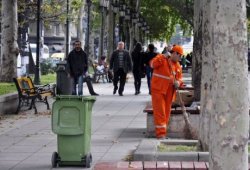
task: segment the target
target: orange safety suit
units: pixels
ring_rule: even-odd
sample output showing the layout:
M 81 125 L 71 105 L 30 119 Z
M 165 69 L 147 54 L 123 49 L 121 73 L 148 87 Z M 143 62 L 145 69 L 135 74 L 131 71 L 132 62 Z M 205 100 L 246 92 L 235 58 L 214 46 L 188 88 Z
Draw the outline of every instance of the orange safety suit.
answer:
M 182 69 L 179 63 L 180 62 L 172 62 L 172 60 L 168 58 L 167 58 L 162 54 L 158 54 L 157 56 L 150 61 L 150 66 L 153 68 L 153 72 L 151 84 L 152 84 L 151 89 L 152 103 L 154 115 L 154 120 L 156 136 L 158 138 L 162 138 L 166 137 L 167 131 L 167 126 L 169 121 L 171 109 L 172 102 L 175 100 L 175 95 L 176 91 L 174 87 L 174 81 L 176 80 L 181 85 L 183 84 L 182 79 Z

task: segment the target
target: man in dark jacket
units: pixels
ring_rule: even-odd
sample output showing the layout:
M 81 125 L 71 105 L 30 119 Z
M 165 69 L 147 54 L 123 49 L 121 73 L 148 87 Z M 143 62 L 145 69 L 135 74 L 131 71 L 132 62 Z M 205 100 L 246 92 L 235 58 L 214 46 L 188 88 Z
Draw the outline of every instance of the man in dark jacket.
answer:
M 74 43 L 74 48 L 69 54 L 67 58 L 67 67 L 69 72 L 69 76 L 73 79 L 72 84 L 72 95 L 76 95 L 77 93 L 76 85 L 78 84 L 78 95 L 83 95 L 83 77 L 87 71 L 88 67 L 87 60 L 87 56 L 86 54 L 81 47 L 81 42 L 78 40 L 77 39 Z
M 148 86 L 149 92 L 150 95 L 151 93 L 151 81 L 153 70 L 149 65 L 150 60 L 151 60 L 158 54 L 154 52 L 154 48 L 155 48 L 153 44 L 149 44 L 148 46 L 148 50 L 145 54 L 144 59 L 144 63 L 146 67 L 146 73 Z
M 127 73 L 131 71 L 132 69 L 132 61 L 130 55 L 128 51 L 124 50 L 124 42 L 119 42 L 118 44 L 118 48 L 112 53 L 110 61 L 110 70 L 113 70 L 114 76 L 113 83 L 114 87 L 113 94 L 116 94 L 117 89 L 119 94 L 119 95 L 123 97 L 123 93 L 126 80 Z M 118 89 L 118 81 L 120 81 L 119 90 Z

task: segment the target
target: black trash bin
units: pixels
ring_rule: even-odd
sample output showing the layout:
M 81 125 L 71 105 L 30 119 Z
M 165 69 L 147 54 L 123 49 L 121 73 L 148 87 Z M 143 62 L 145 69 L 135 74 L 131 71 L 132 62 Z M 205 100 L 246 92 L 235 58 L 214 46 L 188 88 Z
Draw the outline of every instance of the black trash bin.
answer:
M 68 73 L 66 69 L 67 62 L 66 61 L 62 61 L 58 63 L 57 62 L 57 67 L 56 74 L 57 72 L 57 77 L 56 81 L 57 79 L 56 94 L 59 95 L 71 95 L 71 88 L 72 84 L 71 81 L 72 81 L 70 77 L 68 77 Z

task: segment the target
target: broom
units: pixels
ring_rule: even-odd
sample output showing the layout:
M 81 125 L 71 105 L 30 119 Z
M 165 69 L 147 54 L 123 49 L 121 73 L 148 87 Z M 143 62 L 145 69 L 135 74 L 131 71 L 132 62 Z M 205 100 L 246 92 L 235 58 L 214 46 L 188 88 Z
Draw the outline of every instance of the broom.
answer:
M 185 130 L 186 138 L 189 139 L 197 139 L 197 133 L 193 127 L 192 126 L 190 122 L 188 112 L 187 114 L 186 108 L 180 94 L 179 89 L 178 87 L 177 89 L 176 89 L 179 100 L 179 103 L 181 107 L 183 116 L 184 117 L 185 125 Z M 172 66 L 169 62 L 169 60 L 167 60 L 173 76 L 174 78 L 174 83 L 176 80 L 175 73 L 173 71 Z
M 196 131 L 192 126 L 189 119 L 189 115 L 186 110 L 186 108 L 183 101 L 179 91 L 179 89 L 177 89 L 177 94 L 179 99 L 179 103 L 181 107 L 182 113 L 184 118 L 185 124 L 185 130 L 186 138 L 189 139 L 197 139 L 197 133 Z

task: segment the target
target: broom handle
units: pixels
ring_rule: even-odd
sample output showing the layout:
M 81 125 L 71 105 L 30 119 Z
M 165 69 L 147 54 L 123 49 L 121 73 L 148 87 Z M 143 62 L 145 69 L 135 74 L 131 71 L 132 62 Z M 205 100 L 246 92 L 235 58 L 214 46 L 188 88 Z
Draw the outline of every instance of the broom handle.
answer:
M 179 103 L 182 109 L 182 111 L 186 112 L 186 108 L 183 101 L 179 91 L 179 89 L 175 90 L 177 91 L 177 94 L 179 99 Z
M 179 88 L 176 89 L 179 100 L 179 103 L 181 107 L 183 112 L 186 112 L 186 108 L 184 104 L 181 96 L 179 90 Z M 173 71 L 171 63 L 170 64 L 168 59 L 167 61 L 169 66 L 172 74 L 174 78 L 174 83 L 176 81 L 176 77 Z

